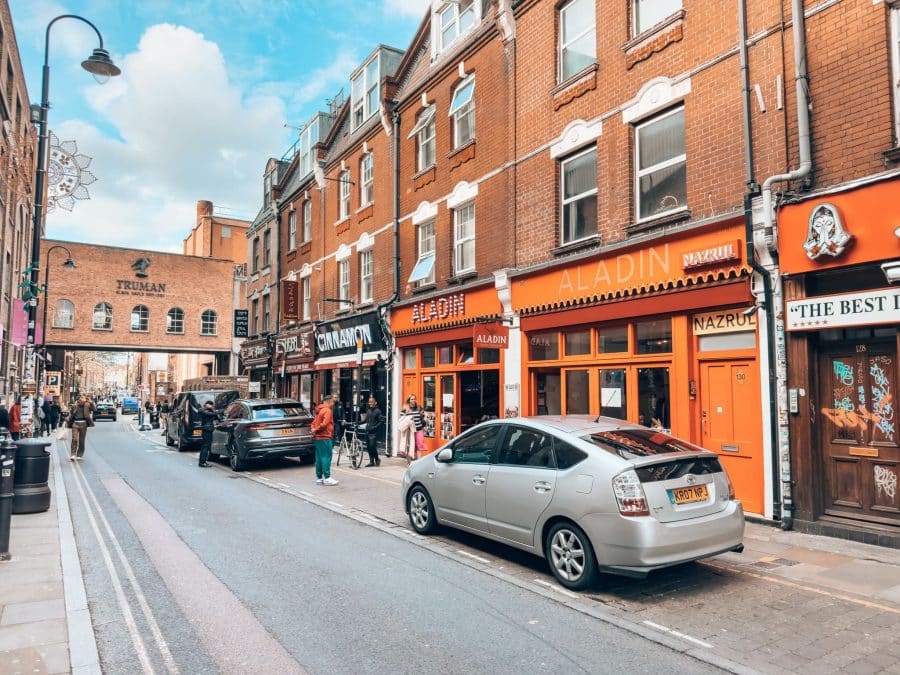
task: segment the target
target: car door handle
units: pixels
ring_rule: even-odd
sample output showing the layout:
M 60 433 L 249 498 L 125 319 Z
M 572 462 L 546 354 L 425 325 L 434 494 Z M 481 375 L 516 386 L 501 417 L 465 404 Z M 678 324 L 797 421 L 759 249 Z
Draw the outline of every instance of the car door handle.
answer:
M 472 478 L 472 482 L 476 485 L 484 485 L 486 481 L 485 477 L 481 475 L 477 475 Z
M 549 483 L 544 481 L 540 481 L 534 484 L 534 490 L 539 493 L 544 493 L 548 492 L 552 489 L 552 485 Z

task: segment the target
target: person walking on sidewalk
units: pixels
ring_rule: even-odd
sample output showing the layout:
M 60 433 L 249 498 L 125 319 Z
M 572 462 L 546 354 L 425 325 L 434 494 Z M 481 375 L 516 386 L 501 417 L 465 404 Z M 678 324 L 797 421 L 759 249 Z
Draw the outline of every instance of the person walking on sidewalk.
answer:
M 6 407 L 5 403 L 0 403 L 0 427 L 4 428 L 11 432 L 10 425 L 11 427 L 11 421 L 9 412 Z
M 55 431 L 60 424 L 61 415 L 62 411 L 58 399 L 54 397 L 50 406 L 50 416 L 49 418 L 51 431 Z
M 96 410 L 95 405 L 83 394 L 79 396 L 76 404 L 70 409 L 67 425 L 71 430 L 70 460 L 80 459 L 83 458 L 85 448 L 87 428 L 95 426 L 92 415 Z
M 20 396 L 17 394 L 14 399 L 14 403 L 9 412 L 10 422 L 9 428 L 13 440 L 17 442 L 20 438 L 21 428 L 21 411 Z
M 50 403 L 47 397 L 42 397 L 40 405 L 40 412 L 38 416 L 40 420 L 40 436 L 48 435 L 49 437 L 51 431 L 50 422 Z
M 368 402 L 368 412 L 366 418 L 366 432 L 367 448 L 369 456 L 369 463 L 365 466 L 369 467 L 381 465 L 377 450 L 377 443 L 378 437 L 381 433 L 384 426 L 384 418 L 381 410 L 378 408 L 377 401 L 374 396 L 370 396 Z
M 208 467 L 209 465 L 207 461 L 211 448 L 214 427 L 217 417 L 212 401 L 206 401 L 200 411 L 200 420 L 202 439 L 198 467 Z
M 323 485 L 337 485 L 338 481 L 330 477 L 330 471 L 333 449 L 333 442 L 334 426 L 332 410 L 335 402 L 331 395 L 326 395 L 316 410 L 316 415 L 311 426 L 315 445 L 316 467 L 316 484 Z

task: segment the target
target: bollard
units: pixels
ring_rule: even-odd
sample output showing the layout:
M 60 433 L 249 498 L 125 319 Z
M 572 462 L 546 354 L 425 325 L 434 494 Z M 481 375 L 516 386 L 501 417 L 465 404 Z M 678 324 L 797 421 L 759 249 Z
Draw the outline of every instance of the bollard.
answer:
M 13 514 L 22 514 L 42 512 L 49 510 L 51 499 L 51 493 L 48 483 L 50 459 L 50 453 L 45 450 L 50 445 L 52 441 L 35 438 L 28 438 L 16 442 L 17 449 L 15 478 L 14 485 Z
M 15 455 L 17 448 L 8 436 L 0 446 L 0 561 L 5 561 L 10 559 L 9 547 L 12 506 L 14 495 L 14 467 Z

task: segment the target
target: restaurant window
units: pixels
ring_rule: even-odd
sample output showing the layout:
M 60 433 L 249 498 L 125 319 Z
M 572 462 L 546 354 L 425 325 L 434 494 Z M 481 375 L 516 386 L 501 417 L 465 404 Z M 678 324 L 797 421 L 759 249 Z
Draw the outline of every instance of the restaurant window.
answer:
M 637 354 L 645 354 L 672 353 L 672 326 L 671 319 L 664 319 L 637 323 L 636 330 Z
M 537 412 L 538 415 L 557 415 L 561 413 L 561 379 L 560 374 L 557 370 L 556 372 L 540 372 L 536 374 Z
M 421 364 L 423 368 L 433 368 L 435 365 L 435 347 L 423 347 L 420 349 L 421 357 Z
M 457 344 L 457 357 L 456 361 L 457 365 L 466 365 L 474 363 L 474 352 L 471 342 Z
M 537 333 L 532 333 L 529 337 L 529 351 L 531 360 L 537 361 L 544 360 L 555 360 L 559 358 L 559 334 L 555 332 Z
M 597 329 L 598 337 L 598 352 L 602 354 L 607 353 L 617 353 L 628 352 L 628 327 L 626 326 L 603 327 Z
M 438 363 L 441 365 L 448 365 L 453 364 L 453 345 L 446 345 L 438 347 Z
M 404 365 L 404 369 L 408 370 L 412 370 L 416 368 L 416 349 L 405 349 L 403 352 Z
M 479 348 L 477 352 L 479 364 L 500 364 L 500 349 L 490 348 Z
M 595 14 L 595 0 L 573 0 L 560 8 L 559 13 L 559 81 L 563 82 L 585 69 L 596 61 Z
M 627 419 L 627 386 L 626 371 L 623 367 L 613 369 L 603 369 L 599 370 L 600 402 L 600 414 L 606 416 L 624 420 Z
M 586 370 L 566 370 L 565 375 L 566 403 L 566 414 L 586 414 L 590 413 L 589 406 L 589 372 Z
M 597 159 L 596 146 L 586 151 L 562 161 L 560 165 L 561 175 L 561 202 L 562 208 L 560 234 L 561 244 L 569 244 L 597 233 Z
M 670 430 L 669 367 L 664 367 L 638 368 L 638 387 L 639 423 L 657 429 Z
M 424 435 L 431 438 L 435 437 L 435 421 L 436 399 L 436 381 L 434 375 L 423 377 L 423 403 L 422 401 L 424 424 L 425 424 Z
M 583 355 L 591 354 L 591 335 L 590 330 L 580 330 L 578 331 L 572 331 L 564 333 L 565 352 L 566 356 Z
M 636 128 L 636 181 L 637 221 L 654 218 L 687 208 L 685 122 L 683 106 L 657 116 Z

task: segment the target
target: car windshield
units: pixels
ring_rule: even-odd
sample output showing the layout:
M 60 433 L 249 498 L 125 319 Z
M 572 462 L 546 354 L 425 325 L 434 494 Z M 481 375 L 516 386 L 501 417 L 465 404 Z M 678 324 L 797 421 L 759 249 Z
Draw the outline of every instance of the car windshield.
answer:
M 580 437 L 585 441 L 589 442 L 601 449 L 626 459 L 632 459 L 662 454 L 697 452 L 703 451 L 703 449 L 659 431 L 655 431 L 650 429 L 628 428 L 593 433 Z
M 282 418 L 300 416 L 308 416 L 309 414 L 305 408 L 298 403 L 293 405 L 278 405 L 255 407 L 253 410 L 253 420 L 259 420 L 280 419 Z
M 207 402 L 214 402 L 215 395 L 210 393 L 197 393 L 193 395 L 194 403 L 197 407 L 201 407 Z

